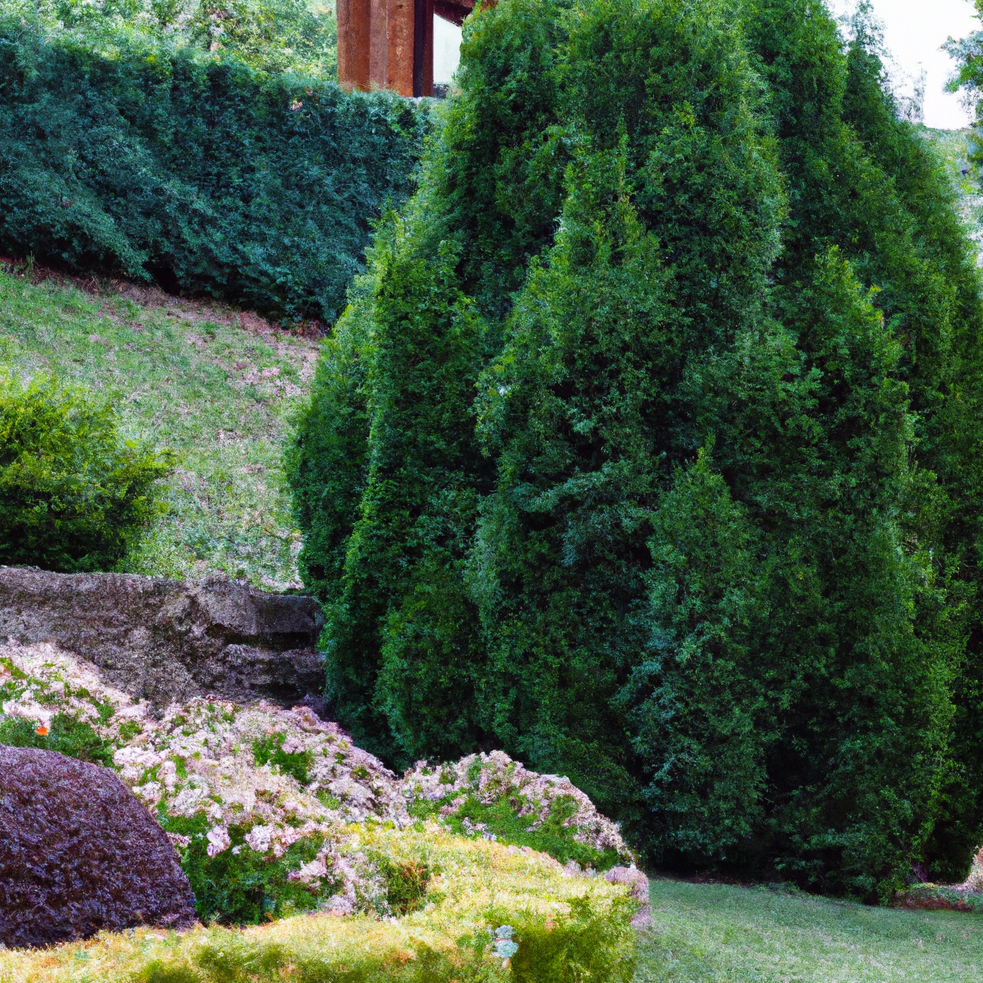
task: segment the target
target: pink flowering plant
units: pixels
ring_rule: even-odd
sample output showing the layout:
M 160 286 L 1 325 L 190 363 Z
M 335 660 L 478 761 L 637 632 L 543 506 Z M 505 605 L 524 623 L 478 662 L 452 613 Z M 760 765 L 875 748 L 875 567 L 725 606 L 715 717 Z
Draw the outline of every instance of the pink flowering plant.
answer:
M 230 921 L 247 922 L 320 906 L 351 913 L 358 909 L 358 889 L 347 881 L 358 874 L 340 855 L 345 828 L 353 823 L 385 822 L 404 827 L 409 820 L 395 777 L 377 759 L 356 747 L 338 725 L 321 721 L 308 707 L 286 711 L 261 702 L 245 707 L 217 699 L 197 699 L 184 706 L 173 706 L 143 739 L 117 751 L 113 761 L 135 793 L 157 814 L 183 859 L 203 917 L 217 914 Z
M 255 923 L 305 910 L 340 915 L 407 916 L 437 898 L 443 874 L 439 860 L 421 850 L 399 853 L 392 837 L 379 837 L 373 830 L 411 833 L 439 829 L 475 840 L 494 840 L 550 855 L 562 863 L 600 870 L 634 859 L 614 823 L 599 815 L 588 798 L 564 778 L 533 773 L 501 752 L 470 756 L 456 763 L 432 768 L 422 762 L 400 779 L 373 756 L 355 746 L 345 731 L 301 706 L 288 711 L 262 701 L 246 706 L 211 697 L 171 706 L 156 720 L 146 704 L 105 683 L 94 667 L 50 645 L 17 646 L 0 647 L 0 743 L 49 748 L 110 766 L 158 819 L 177 850 L 195 893 L 197 913 L 204 922 Z
M 970 871 L 964 883 L 966 888 L 975 892 L 983 893 L 983 847 L 980 847 L 975 854 L 972 861 Z
M 155 814 L 177 849 L 194 890 L 199 918 L 246 924 L 314 908 L 348 914 L 367 909 L 387 914 L 388 885 L 378 869 L 345 851 L 346 830 L 353 824 L 370 822 L 405 828 L 410 822 L 398 779 L 378 759 L 356 747 L 341 729 L 302 707 L 287 711 L 263 702 L 244 707 L 219 699 L 201 699 L 170 707 L 159 721 L 152 718 L 145 704 L 104 683 L 93 667 L 49 645 L 0 648 L 0 743 L 50 748 L 113 767 L 132 791 Z M 86 741 L 66 742 L 65 734 L 81 734 Z
M 144 704 L 134 702 L 124 693 L 104 683 L 98 673 L 48 645 L 27 648 L 15 647 L 0 650 L 0 744 L 52 749 L 78 759 L 106 765 L 111 764 L 114 752 L 142 729 L 140 721 L 147 711 Z
M 565 777 L 533 773 L 501 751 L 469 755 L 456 763 L 433 766 L 421 761 L 404 776 L 403 786 L 410 813 L 415 817 L 436 817 L 459 835 L 497 839 L 542 851 L 565 863 L 573 862 L 582 868 L 603 871 L 622 863 L 635 864 L 636 857 L 622 838 L 618 826 L 598 812 L 589 798 Z

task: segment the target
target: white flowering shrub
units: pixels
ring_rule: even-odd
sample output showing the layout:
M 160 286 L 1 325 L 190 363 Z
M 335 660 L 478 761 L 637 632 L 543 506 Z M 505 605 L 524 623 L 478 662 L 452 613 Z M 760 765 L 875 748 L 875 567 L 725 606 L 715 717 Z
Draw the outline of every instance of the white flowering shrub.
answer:
M 500 750 L 468 756 L 455 763 L 435 766 L 420 762 L 404 776 L 403 787 L 411 816 L 439 818 L 456 833 L 525 845 L 547 853 L 562 862 L 574 861 L 582 867 L 605 870 L 621 863 L 634 863 L 637 858 L 621 836 L 618 826 L 598 812 L 589 798 L 566 778 L 532 772 Z
M 472 839 L 496 839 L 600 870 L 633 858 L 614 824 L 598 814 L 589 799 L 566 779 L 530 772 L 501 752 L 470 756 L 457 763 L 432 769 L 421 763 L 401 780 L 358 746 L 336 724 L 322 721 L 307 707 L 284 710 L 261 701 L 245 707 L 225 700 L 201 698 L 168 708 L 161 719 L 154 718 L 145 704 L 104 683 L 95 668 L 50 645 L 0 647 L 0 742 L 50 748 L 110 766 L 157 818 L 175 846 L 194 890 L 200 919 L 249 924 L 306 910 L 348 915 L 370 912 L 383 917 L 407 915 L 422 906 L 441 873 L 425 855 L 394 853 L 392 839 L 378 840 L 369 827 L 403 830 L 426 819 Z
M 347 825 L 369 821 L 405 826 L 409 820 L 396 777 L 372 756 L 356 747 L 337 725 L 320 721 L 308 707 L 286 711 L 262 702 L 246 707 L 219 700 L 196 699 L 187 705 L 172 708 L 142 738 L 115 753 L 114 763 L 135 793 L 157 814 L 182 856 L 202 915 L 217 914 L 230 921 L 247 922 L 319 905 L 347 912 L 355 910 L 356 886 L 350 881 L 361 873 L 338 852 Z
M 196 909 L 201 919 L 247 924 L 315 907 L 347 914 L 366 908 L 389 914 L 386 884 L 378 869 L 343 851 L 347 829 L 354 823 L 379 822 L 402 828 L 410 822 L 398 779 L 377 759 L 356 747 L 342 730 L 302 706 L 289 711 L 260 702 L 247 708 L 219 699 L 197 699 L 184 706 L 172 705 L 160 721 L 152 718 L 146 705 L 103 683 L 96 670 L 49 645 L 0 648 L 0 743 L 47 747 L 114 767 L 124 782 L 157 817 L 177 849 L 196 896 Z M 81 732 L 87 740 L 67 744 L 63 735 Z
M 977 851 L 972 859 L 970 871 L 963 885 L 966 888 L 974 892 L 983 893 L 983 845 Z
M 126 694 L 106 684 L 95 670 L 48 645 L 0 648 L 0 744 L 41 747 L 55 750 L 80 759 L 110 765 L 115 750 L 141 732 L 147 711 L 144 703 L 136 703 Z

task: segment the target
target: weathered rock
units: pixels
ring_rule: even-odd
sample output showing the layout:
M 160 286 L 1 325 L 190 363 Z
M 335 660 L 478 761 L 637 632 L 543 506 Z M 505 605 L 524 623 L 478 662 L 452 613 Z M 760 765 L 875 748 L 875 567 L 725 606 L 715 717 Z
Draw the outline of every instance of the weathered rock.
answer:
M 60 574 L 25 568 L 0 567 L 0 639 L 11 638 L 23 644 L 53 642 L 98 666 L 107 681 L 138 699 L 146 698 L 155 708 L 209 694 L 243 703 L 263 698 L 284 707 L 302 702 L 307 695 L 320 693 L 324 684 L 321 658 L 315 647 L 323 619 L 316 601 L 304 596 L 266 594 L 242 584 L 218 580 L 189 583 L 121 574 Z
M 41 946 L 89 937 L 100 931 L 148 925 L 180 929 L 190 927 L 195 921 L 191 888 L 168 837 L 143 806 L 112 771 L 49 751 L 0 746 L 0 943 L 9 947 Z

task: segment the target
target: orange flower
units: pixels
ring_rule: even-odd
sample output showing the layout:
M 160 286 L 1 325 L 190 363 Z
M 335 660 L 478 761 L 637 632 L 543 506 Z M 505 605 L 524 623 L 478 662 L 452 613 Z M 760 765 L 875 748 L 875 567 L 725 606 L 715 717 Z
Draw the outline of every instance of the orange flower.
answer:
M 37 734 L 41 736 L 46 736 L 49 731 L 48 727 L 42 724 L 40 724 L 36 729 Z

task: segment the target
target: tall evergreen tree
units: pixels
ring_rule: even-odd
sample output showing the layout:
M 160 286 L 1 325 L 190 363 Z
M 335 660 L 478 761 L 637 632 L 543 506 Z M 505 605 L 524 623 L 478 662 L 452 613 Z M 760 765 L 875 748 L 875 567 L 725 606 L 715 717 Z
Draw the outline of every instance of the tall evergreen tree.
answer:
M 646 543 L 659 494 L 674 464 L 692 455 L 705 437 L 698 420 L 700 388 L 691 384 L 705 358 L 761 315 L 768 268 L 777 247 L 782 195 L 771 147 L 756 119 L 754 78 L 735 35 L 724 30 L 717 5 L 614 3 L 592 6 L 571 25 L 561 109 L 573 149 L 558 244 L 530 274 L 506 327 L 504 351 L 485 373 L 481 434 L 498 463 L 497 487 L 483 504 L 474 564 L 495 689 L 489 729 L 542 770 L 565 770 L 604 806 L 622 813 L 637 794 L 638 781 L 620 712 L 610 705 L 652 632 L 646 615 L 644 577 L 652 561 Z
M 878 896 L 901 884 L 914 861 L 951 865 L 980 830 L 980 800 L 959 785 L 979 786 L 980 759 L 966 728 L 981 676 L 971 600 L 975 596 L 980 446 L 980 286 L 940 168 L 921 139 L 895 116 L 871 35 L 860 21 L 847 50 L 820 0 L 508 0 L 470 20 L 458 96 L 446 106 L 413 201 L 378 233 L 372 266 L 326 352 L 292 466 L 309 579 L 327 601 L 328 682 L 341 720 L 372 748 L 398 762 L 498 745 L 539 769 L 566 773 L 617 816 L 654 861 L 779 873 L 823 889 Z

